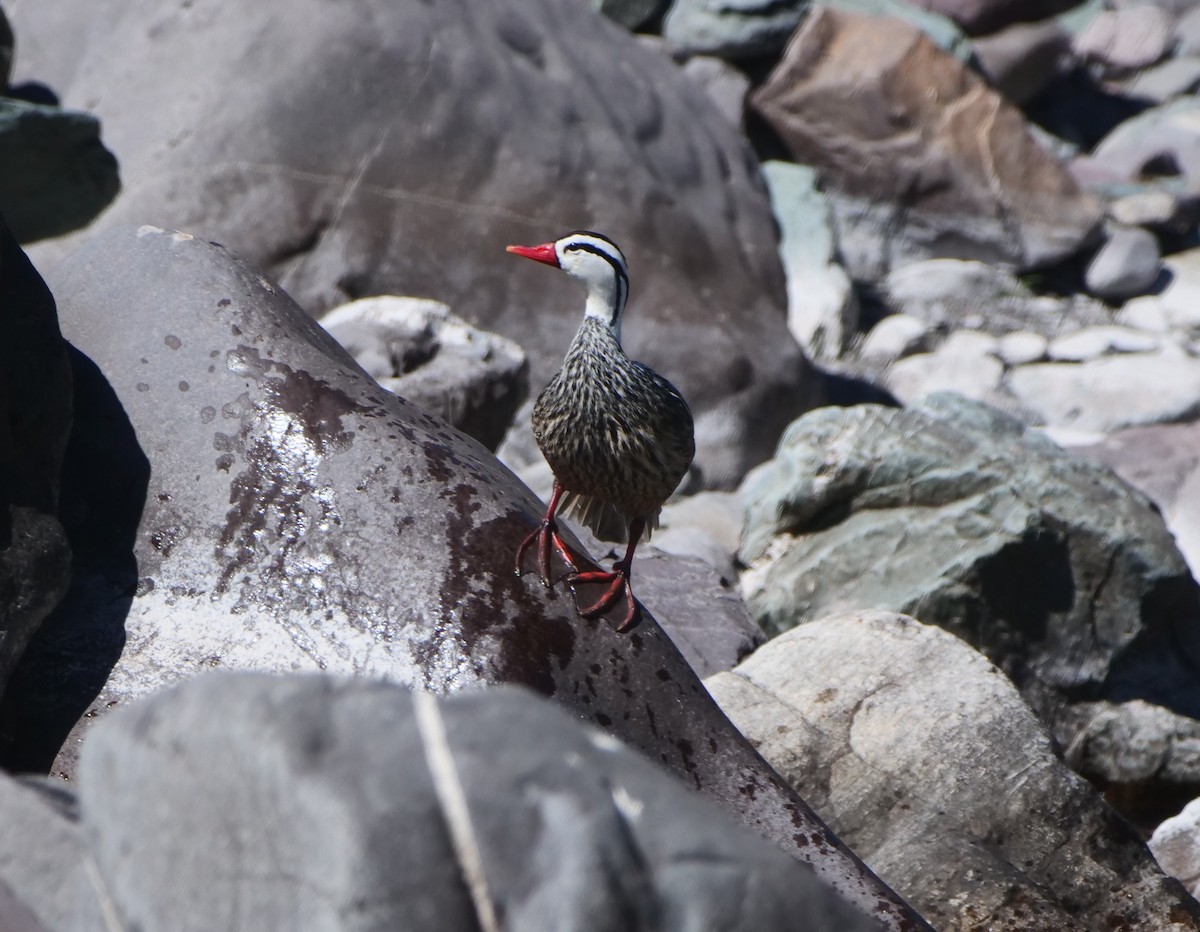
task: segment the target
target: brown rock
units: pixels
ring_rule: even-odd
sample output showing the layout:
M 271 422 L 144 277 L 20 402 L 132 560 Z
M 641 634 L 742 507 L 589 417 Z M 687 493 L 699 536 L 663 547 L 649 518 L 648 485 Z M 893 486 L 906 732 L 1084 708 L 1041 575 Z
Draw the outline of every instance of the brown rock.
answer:
M 842 228 L 842 249 L 856 276 L 873 279 L 895 262 L 937 257 L 974 258 L 1027 269 L 1053 263 L 1072 254 L 1092 237 L 1102 216 L 1099 202 L 1082 191 L 1055 158 L 1034 140 L 1021 114 L 963 64 L 937 47 L 916 29 L 894 20 L 818 9 L 805 21 L 767 82 L 752 95 L 751 102 L 783 139 L 796 161 L 817 166 L 836 195 L 833 203 Z M 888 239 L 881 244 L 856 244 L 853 238 L 873 234 Z M 871 215 L 872 223 L 856 223 L 855 213 Z

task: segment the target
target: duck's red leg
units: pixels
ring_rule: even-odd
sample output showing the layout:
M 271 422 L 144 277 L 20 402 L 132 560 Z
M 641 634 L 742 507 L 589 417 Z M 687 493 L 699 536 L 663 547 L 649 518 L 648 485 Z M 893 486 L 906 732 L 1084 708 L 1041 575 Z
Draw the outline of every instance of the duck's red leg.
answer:
M 539 575 L 545 586 L 549 589 L 553 583 L 551 575 L 551 546 L 555 549 L 573 572 L 578 572 L 579 558 L 568 546 L 559 533 L 555 519 L 555 513 L 564 490 L 557 480 L 554 484 L 551 499 L 545 515 L 541 522 L 522 542 L 517 551 L 515 565 L 517 577 L 523 576 L 522 564 L 525 554 L 532 545 L 537 544 L 537 564 Z
M 633 628 L 641 620 L 641 606 L 633 595 L 630 580 L 633 555 L 645 527 L 645 520 L 637 519 L 630 523 L 628 547 L 624 558 L 615 563 L 611 572 L 593 571 L 575 574 L 570 579 L 570 585 L 593 583 L 608 583 L 607 587 L 598 600 L 588 607 L 579 609 L 581 616 L 589 619 L 598 617 L 610 610 L 623 594 L 627 607 L 626 614 L 616 630 L 623 633 Z

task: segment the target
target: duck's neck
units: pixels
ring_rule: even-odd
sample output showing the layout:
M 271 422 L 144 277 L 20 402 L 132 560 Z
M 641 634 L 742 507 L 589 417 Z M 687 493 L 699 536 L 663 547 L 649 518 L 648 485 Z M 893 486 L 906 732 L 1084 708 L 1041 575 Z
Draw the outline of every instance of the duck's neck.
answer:
M 619 344 L 621 337 L 621 320 L 627 296 L 623 282 L 615 275 L 613 279 L 589 283 L 585 307 L 585 320 L 590 319 L 597 320 L 607 328 Z

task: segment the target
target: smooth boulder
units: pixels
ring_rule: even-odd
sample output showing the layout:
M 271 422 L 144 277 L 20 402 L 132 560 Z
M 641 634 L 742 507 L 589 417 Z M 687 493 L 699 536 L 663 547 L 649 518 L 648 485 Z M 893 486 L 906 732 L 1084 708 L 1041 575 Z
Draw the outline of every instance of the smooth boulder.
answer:
M 81 765 L 81 809 L 96 867 L 123 927 L 154 930 L 367 929 L 558 929 L 715 928 L 734 930 L 875 930 L 880 926 L 847 905 L 803 867 L 630 750 L 524 691 L 504 688 L 466 692 L 440 700 L 391 685 L 322 677 L 217 674 L 198 679 L 113 716 L 89 737 Z
M 900 614 L 866 611 L 823 617 L 774 639 L 732 671 L 707 679 L 708 689 L 764 754 L 864 855 L 869 864 L 915 904 L 939 930 L 1021 930 L 1025 932 L 1079 932 L 1109 928 L 1180 932 L 1200 928 L 1200 906 L 1173 880 L 1163 875 L 1134 829 L 1110 809 L 1087 783 L 1062 764 L 1048 735 L 1005 676 L 955 636 Z
M 313 314 L 356 298 L 385 294 L 419 295 L 444 302 L 469 323 L 514 339 L 528 352 L 535 391 L 556 371 L 582 316 L 583 296 L 572 279 L 505 254 L 505 245 L 546 243 L 575 228 L 597 229 L 620 242 L 630 262 L 632 292 L 624 329 L 627 350 L 680 387 L 697 416 L 698 463 L 709 486 L 732 488 L 748 468 L 766 458 L 787 421 L 820 400 L 820 382 L 787 330 L 784 282 L 770 209 L 753 152 L 742 136 L 668 56 L 647 47 L 585 3 L 556 0 L 448 0 L 431 5 L 364 0 L 349 8 L 316 0 L 267 0 L 248 7 L 237 0 L 206 2 L 203 17 L 184 7 L 165 10 L 157 0 L 132 0 L 115 16 L 94 0 L 64 0 L 23 10 L 17 29 L 39 42 L 47 59 L 68 53 L 79 29 L 89 30 L 84 53 L 68 67 L 53 60 L 29 64 L 48 76 L 70 71 L 60 90 L 66 105 L 86 106 L 103 121 L 106 139 L 121 158 L 124 191 L 96 228 L 151 222 L 221 242 L 263 269 Z M 73 245 L 54 242 L 38 253 L 47 268 Z

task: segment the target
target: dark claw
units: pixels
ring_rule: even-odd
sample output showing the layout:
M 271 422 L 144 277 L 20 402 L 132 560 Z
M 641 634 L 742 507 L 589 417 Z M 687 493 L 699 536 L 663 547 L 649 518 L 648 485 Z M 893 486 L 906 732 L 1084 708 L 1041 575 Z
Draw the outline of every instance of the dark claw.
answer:
M 552 588 L 553 584 L 559 580 L 553 580 L 551 572 L 552 546 L 570 569 L 560 580 L 578 572 L 581 558 L 569 548 L 558 532 L 555 522 L 551 520 L 543 520 L 531 533 L 524 538 L 517 551 L 515 565 L 516 575 L 521 578 L 524 574 L 522 566 L 526 552 L 537 543 L 537 566 L 540 579 L 547 588 Z
M 633 595 L 626 569 L 618 562 L 612 572 L 596 571 L 576 574 L 570 578 L 571 585 L 608 582 L 608 586 L 596 602 L 585 608 L 579 608 L 580 615 L 587 619 L 594 619 L 607 613 L 623 595 L 628 607 L 622 622 L 616 628 L 617 632 L 624 633 L 635 627 L 641 619 L 641 606 Z

